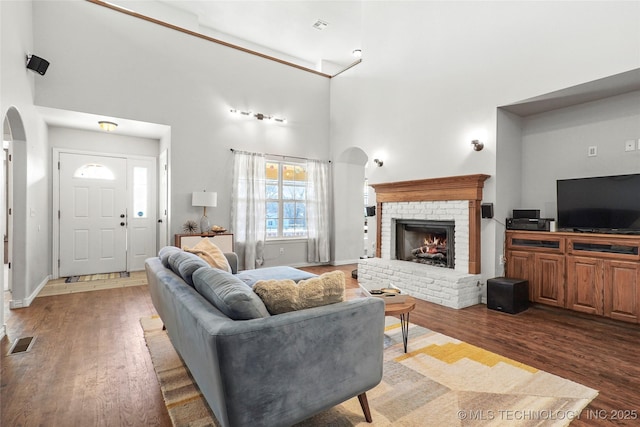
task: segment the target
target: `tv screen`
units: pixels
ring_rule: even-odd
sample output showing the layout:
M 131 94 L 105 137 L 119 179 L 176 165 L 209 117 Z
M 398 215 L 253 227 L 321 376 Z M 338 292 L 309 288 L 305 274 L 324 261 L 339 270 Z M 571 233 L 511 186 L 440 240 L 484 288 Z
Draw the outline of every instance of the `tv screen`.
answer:
M 558 228 L 579 231 L 608 232 L 625 232 L 640 233 L 640 174 L 573 179 L 557 180 L 557 192 Z

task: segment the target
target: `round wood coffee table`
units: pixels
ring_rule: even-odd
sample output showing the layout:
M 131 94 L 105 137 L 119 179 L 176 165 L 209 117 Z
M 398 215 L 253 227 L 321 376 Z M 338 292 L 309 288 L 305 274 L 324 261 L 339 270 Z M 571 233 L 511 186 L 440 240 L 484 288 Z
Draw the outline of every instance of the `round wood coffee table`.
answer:
M 399 316 L 400 320 L 403 340 L 404 348 L 404 352 L 407 353 L 408 334 L 409 318 L 410 312 L 414 310 L 416 305 L 416 299 L 410 296 L 407 296 L 404 302 L 400 303 L 388 304 L 385 305 L 385 316 Z

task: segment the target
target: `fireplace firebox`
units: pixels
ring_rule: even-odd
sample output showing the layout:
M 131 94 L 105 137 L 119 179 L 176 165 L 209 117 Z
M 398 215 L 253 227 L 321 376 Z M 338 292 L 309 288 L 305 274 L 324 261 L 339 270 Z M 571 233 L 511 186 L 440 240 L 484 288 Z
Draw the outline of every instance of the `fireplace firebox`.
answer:
M 395 255 L 396 259 L 447 268 L 455 269 L 454 239 L 455 221 L 404 219 L 394 219 L 396 236 Z

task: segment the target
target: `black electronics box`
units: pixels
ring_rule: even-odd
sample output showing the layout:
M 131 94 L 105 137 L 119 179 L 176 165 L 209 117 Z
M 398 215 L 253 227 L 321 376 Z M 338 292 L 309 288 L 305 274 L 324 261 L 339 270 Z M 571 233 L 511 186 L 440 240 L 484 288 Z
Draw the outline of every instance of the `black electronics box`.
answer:
M 511 230 L 517 230 L 540 231 L 550 231 L 551 223 L 555 220 L 552 218 L 541 218 L 537 219 L 533 218 L 506 218 L 506 229 Z
M 539 219 L 540 217 L 540 210 L 532 209 L 513 209 L 512 212 L 512 217 L 515 219 Z
M 529 306 L 529 285 L 527 280 L 514 279 L 503 277 L 499 277 L 487 280 L 487 307 L 490 309 L 500 311 L 511 314 L 515 314 L 527 310 Z

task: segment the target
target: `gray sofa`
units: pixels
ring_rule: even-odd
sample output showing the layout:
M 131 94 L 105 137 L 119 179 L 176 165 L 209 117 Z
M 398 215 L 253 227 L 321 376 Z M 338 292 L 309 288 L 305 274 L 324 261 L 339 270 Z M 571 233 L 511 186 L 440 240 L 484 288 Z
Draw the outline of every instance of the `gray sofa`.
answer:
M 237 292 L 253 305 L 257 296 L 239 275 L 211 268 L 184 254 L 175 255 L 176 249 L 163 248 L 157 257 L 147 259 L 145 264 L 152 301 L 165 326 L 172 343 L 191 373 L 220 424 L 224 426 L 290 426 L 358 395 L 367 422 L 371 419 L 365 393 L 381 381 L 384 322 L 384 302 L 375 298 L 359 298 L 328 305 L 276 315 L 271 315 L 260 307 L 242 308 L 228 295 Z M 274 269 L 271 273 L 300 274 L 306 274 L 296 269 Z M 186 262 L 170 262 L 175 258 L 186 258 Z M 269 269 L 260 269 L 263 276 L 269 275 Z M 247 316 L 250 320 L 233 320 Z M 226 258 L 233 262 L 233 254 Z

